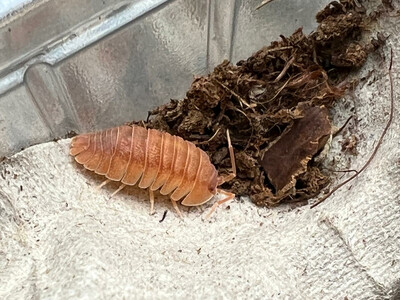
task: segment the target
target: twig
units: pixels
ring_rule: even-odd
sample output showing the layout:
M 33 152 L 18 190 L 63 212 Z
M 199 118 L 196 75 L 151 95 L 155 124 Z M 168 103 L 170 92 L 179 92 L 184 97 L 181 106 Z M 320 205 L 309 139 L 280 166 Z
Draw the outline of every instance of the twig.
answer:
M 218 128 L 215 133 L 214 133 L 212 137 L 205 141 L 197 143 L 199 145 L 208 143 L 213 139 L 214 139 L 216 135 L 217 135 L 220 130 L 220 128 Z
M 295 59 L 294 55 L 286 64 L 279 75 L 277 77 L 273 82 L 275 83 L 281 80 L 286 73 L 289 68 L 293 63 Z
M 328 169 L 329 168 L 325 169 L 331 172 L 342 173 L 348 173 L 353 172 L 357 174 L 360 173 L 356 170 L 351 169 L 345 170 L 340 170 Z
M 212 79 L 214 80 L 219 84 L 233 95 L 242 103 L 249 108 L 252 108 L 256 106 L 255 104 L 251 105 L 245 101 L 242 97 L 225 85 L 216 79 Z
M 290 77 L 282 86 L 272 98 L 266 101 L 262 102 L 258 102 L 259 104 L 263 104 L 268 103 L 274 100 L 282 91 L 287 85 L 291 79 Z
M 354 116 L 350 116 L 346 121 L 333 135 L 333 137 L 335 137 L 346 127 L 349 122 L 353 117 Z
M 293 46 L 282 46 L 284 47 L 280 47 L 269 49 L 268 49 L 266 53 L 270 53 L 279 51 L 293 49 Z M 274 56 L 273 58 L 275 58 Z
M 256 7 L 256 10 L 260 9 L 260 8 L 269 3 L 275 0 L 264 0 L 263 2 Z
M 391 124 L 393 119 L 394 109 L 394 99 L 393 84 L 392 71 L 393 55 L 393 51 L 391 48 L 390 57 L 389 73 L 390 87 L 390 100 L 391 106 L 389 119 L 385 127 L 375 148 L 373 152 L 370 157 L 361 169 L 355 174 L 335 187 L 335 188 L 326 195 L 313 204 L 312 203 L 311 208 L 315 207 L 324 201 L 339 189 L 346 184 L 352 180 L 360 174 L 366 169 L 373 159 L 377 153 L 388 130 Z

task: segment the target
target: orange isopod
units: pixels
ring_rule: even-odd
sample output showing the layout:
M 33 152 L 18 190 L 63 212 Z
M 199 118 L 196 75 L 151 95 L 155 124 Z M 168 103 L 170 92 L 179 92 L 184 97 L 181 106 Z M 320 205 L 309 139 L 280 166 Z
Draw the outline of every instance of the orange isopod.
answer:
M 134 125 L 130 126 L 125 125 L 102 131 L 78 135 L 71 140 L 70 155 L 74 156 L 76 161 L 88 169 L 107 178 L 99 187 L 100 188 L 111 181 L 122 181 L 121 186 L 111 195 L 113 196 L 127 185 L 137 185 L 143 189 L 148 188 L 151 206 L 150 213 L 154 214 L 154 196 L 153 191 L 160 189 L 162 195 L 169 195 L 173 206 L 180 217 L 183 217 L 176 202 L 183 198 L 181 203 L 186 206 L 196 206 L 206 203 L 218 192 L 227 196 L 221 200 L 215 202 L 208 215 L 212 213 L 217 206 L 233 198 L 236 195 L 217 188 L 223 183 L 232 179 L 236 176 L 236 170 L 233 149 L 230 141 L 229 132 L 227 131 L 228 146 L 232 163 L 232 172 L 226 176 L 220 176 L 206 153 L 191 142 L 185 140 L 180 137 L 153 129 L 147 129 Z

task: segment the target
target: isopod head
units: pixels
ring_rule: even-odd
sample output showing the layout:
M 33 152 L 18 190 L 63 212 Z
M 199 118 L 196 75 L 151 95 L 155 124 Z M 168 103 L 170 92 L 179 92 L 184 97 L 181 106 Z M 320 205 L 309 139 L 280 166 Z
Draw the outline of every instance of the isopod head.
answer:
M 207 202 L 217 193 L 218 179 L 218 174 L 215 168 L 212 164 L 208 163 L 203 165 L 202 171 L 199 175 L 196 181 L 192 190 L 183 200 L 180 204 L 187 206 L 196 206 L 201 205 Z

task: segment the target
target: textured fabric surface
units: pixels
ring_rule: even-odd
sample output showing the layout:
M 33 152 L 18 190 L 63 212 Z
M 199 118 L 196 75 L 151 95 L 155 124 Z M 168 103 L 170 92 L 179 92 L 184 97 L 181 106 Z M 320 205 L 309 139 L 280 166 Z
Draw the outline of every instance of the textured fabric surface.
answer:
M 363 177 L 354 182 L 350 190 L 344 189 L 315 210 L 304 208 L 270 210 L 256 207 L 247 201 L 236 201 L 218 210 L 210 221 L 202 221 L 204 207 L 184 211 L 184 222 L 174 215 L 168 200 L 156 201 L 157 214 L 150 216 L 147 195 L 138 189 L 129 189 L 110 200 L 109 195 L 118 186 L 112 185 L 97 193 L 94 188 L 102 179 L 76 165 L 68 155 L 68 141 L 33 146 L 1 164 L 1 173 L 6 179 L 1 182 L 0 298 L 29 298 L 34 295 L 41 299 L 98 298 L 145 296 L 150 298 L 177 297 L 218 297 L 235 298 L 254 297 L 304 299 L 342 299 L 347 296 L 351 299 L 381 299 L 389 294 L 390 289 L 400 274 L 399 254 L 400 244 L 400 211 L 398 186 L 392 183 L 399 174 L 399 167 L 394 164 L 384 170 L 378 166 L 383 163 L 387 168 L 392 157 L 382 151 L 380 157 Z M 158 223 L 165 209 L 170 210 L 163 222 Z
M 165 198 L 156 200 L 156 214 L 150 216 L 147 192 L 131 187 L 108 199 L 119 184 L 111 184 L 97 192 L 95 188 L 103 179 L 77 165 L 68 154 L 69 139 L 31 147 L 0 163 L 0 299 L 102 299 L 143 298 L 162 299 L 166 297 L 186 298 L 343 299 L 387 299 L 395 295 L 400 275 L 400 130 L 399 108 L 400 72 L 397 21 L 393 18 L 385 21 L 392 32 L 388 45 L 395 49 L 394 79 L 396 87 L 396 107 L 394 121 L 376 157 L 364 173 L 336 193 L 315 209 L 282 207 L 274 209 L 258 208 L 244 198 L 219 208 L 209 221 L 202 220 L 207 205 L 184 210 L 184 221 L 174 215 L 170 202 Z M 332 148 L 325 161 L 327 167 L 337 169 L 359 169 L 369 157 L 388 119 L 389 105 L 389 83 L 387 73 L 387 63 L 375 58 L 360 72 L 365 75 L 373 68 L 375 72 L 349 96 L 342 100 L 335 109 L 334 124 L 339 126 L 353 113 L 356 119 L 332 142 Z M 342 141 L 353 134 L 358 137 L 357 156 L 340 152 Z M 165 210 L 169 210 L 165 220 L 159 222 Z M 342 180 L 343 174 L 338 174 L 337 180 Z

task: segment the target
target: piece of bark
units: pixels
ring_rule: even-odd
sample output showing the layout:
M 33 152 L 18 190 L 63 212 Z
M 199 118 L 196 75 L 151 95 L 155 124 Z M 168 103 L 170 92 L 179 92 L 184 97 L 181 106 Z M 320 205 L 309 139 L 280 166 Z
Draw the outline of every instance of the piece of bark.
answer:
M 318 107 L 313 107 L 303 103 L 299 103 L 297 109 L 301 112 L 302 118 L 293 120 L 293 125 L 280 136 L 265 152 L 262 161 L 262 165 L 271 183 L 276 190 L 276 194 L 280 194 L 284 193 L 295 186 L 297 176 L 303 173 L 307 170 L 307 164 L 311 159 L 325 144 L 331 132 L 331 126 L 328 114 L 328 110 L 324 106 Z

